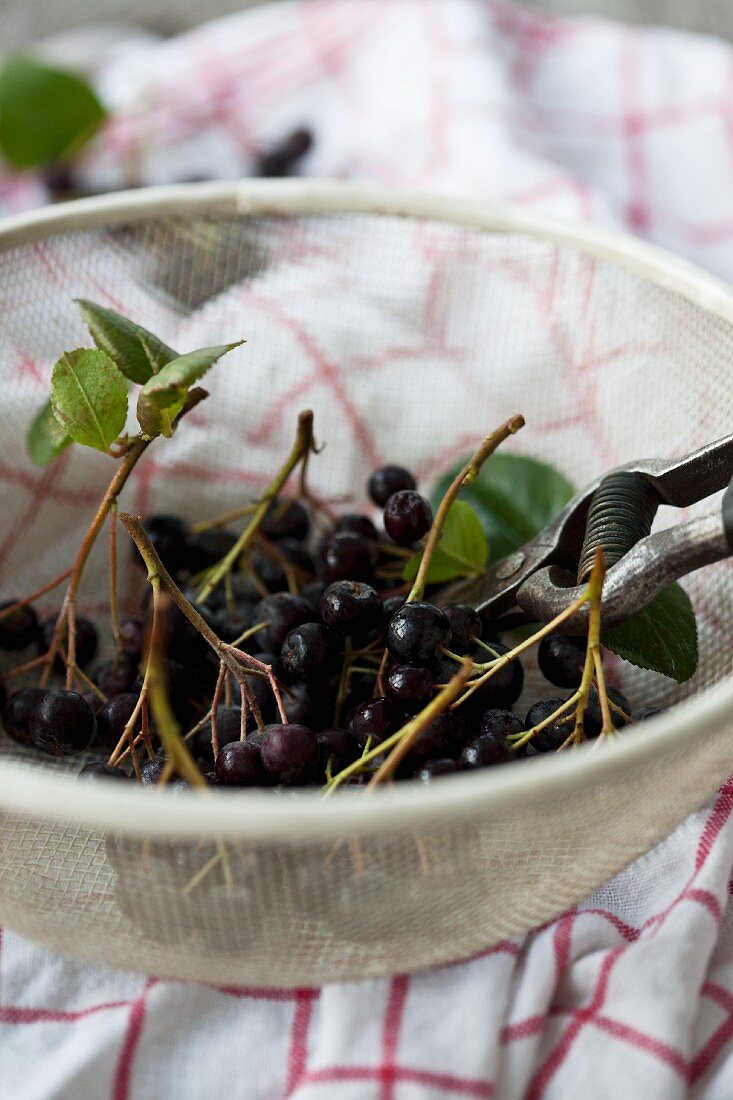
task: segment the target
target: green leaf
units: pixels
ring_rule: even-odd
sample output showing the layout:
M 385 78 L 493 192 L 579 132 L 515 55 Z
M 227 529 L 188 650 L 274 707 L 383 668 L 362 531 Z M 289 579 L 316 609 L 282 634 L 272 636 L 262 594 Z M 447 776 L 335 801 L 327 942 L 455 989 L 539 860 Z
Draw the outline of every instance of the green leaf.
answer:
M 241 345 L 243 341 L 195 350 L 170 361 L 145 383 L 138 396 L 137 407 L 138 421 L 143 432 L 150 437 L 162 434 L 167 436 L 171 435 L 175 425 L 175 421 L 183 406 L 187 392 L 192 384 L 206 373 L 217 360 L 233 349 Z
M 127 388 L 125 380 L 111 359 L 103 351 L 90 349 L 77 349 L 63 354 L 53 368 L 51 383 L 51 402 L 55 417 L 75 442 L 106 452 L 124 428 L 127 412 Z
M 32 461 L 39 467 L 44 467 L 48 465 L 73 441 L 56 418 L 53 411 L 50 400 L 47 400 L 39 410 L 34 419 L 27 434 L 26 440 L 27 450 Z
M 73 73 L 47 67 L 27 57 L 11 55 L 0 68 L 0 150 L 7 161 L 16 168 L 29 168 L 52 162 L 76 152 L 94 133 L 105 117 L 105 110 L 86 81 Z
M 683 683 L 694 674 L 698 661 L 697 629 L 694 611 L 688 595 L 679 584 L 673 584 L 644 609 L 620 625 L 602 633 L 602 644 L 622 658 L 641 668 L 650 669 Z
M 472 576 L 482 571 L 488 558 L 489 545 L 480 521 L 471 505 L 460 500 L 454 502 L 447 515 L 443 532 L 431 559 L 427 574 L 427 582 L 437 583 L 460 577 Z M 405 564 L 402 575 L 405 582 L 414 580 L 423 554 L 421 550 Z
M 97 347 L 110 357 L 124 376 L 134 383 L 143 385 L 166 364 L 178 357 L 178 353 L 148 330 L 114 311 L 85 299 L 77 299 L 81 313 Z
M 503 454 L 495 454 L 489 458 L 474 481 L 461 491 L 461 499 L 471 504 L 475 510 L 491 545 L 493 563 L 521 546 L 546 526 L 553 519 L 572 496 L 575 490 L 564 476 L 551 466 L 528 457 Z M 464 459 L 438 481 L 431 494 L 431 500 L 435 506 L 467 459 Z

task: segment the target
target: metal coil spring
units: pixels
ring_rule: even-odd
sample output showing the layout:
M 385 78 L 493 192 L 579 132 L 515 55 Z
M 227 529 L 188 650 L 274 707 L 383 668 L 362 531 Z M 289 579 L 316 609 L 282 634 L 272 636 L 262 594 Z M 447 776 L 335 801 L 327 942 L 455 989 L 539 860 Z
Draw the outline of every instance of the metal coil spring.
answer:
M 593 496 L 588 513 L 585 536 L 578 567 L 578 583 L 584 582 L 591 573 L 597 547 L 603 547 L 607 568 L 618 561 L 641 539 L 649 534 L 660 501 L 655 490 L 642 475 L 626 471 L 620 471 L 609 475 L 603 480 Z

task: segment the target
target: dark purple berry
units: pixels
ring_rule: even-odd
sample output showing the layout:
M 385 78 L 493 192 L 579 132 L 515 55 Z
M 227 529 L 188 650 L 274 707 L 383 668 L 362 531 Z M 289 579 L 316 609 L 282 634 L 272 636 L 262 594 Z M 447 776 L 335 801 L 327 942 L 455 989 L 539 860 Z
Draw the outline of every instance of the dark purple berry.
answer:
M 278 178 L 292 175 L 297 162 L 309 151 L 313 143 L 313 136 L 310 130 L 304 127 L 299 127 L 293 131 L 283 140 L 266 153 L 261 154 L 257 161 L 255 174 L 261 177 L 272 178 Z
M 135 708 L 139 697 L 137 693 L 130 692 L 117 695 L 110 699 L 96 714 L 96 739 L 99 744 L 111 751 L 116 747 Z M 140 727 L 138 723 L 135 732 L 137 733 Z
M 119 661 L 110 660 L 98 666 L 93 675 L 93 681 L 108 698 L 130 691 L 138 673 L 135 662 L 123 659 Z
M 99 695 L 92 691 L 82 693 L 82 695 L 96 716 L 105 704 L 103 699 Z
M 251 786 L 262 784 L 265 778 L 259 748 L 248 741 L 235 740 L 221 746 L 216 762 L 214 771 L 218 784 L 225 786 Z
M 584 717 L 584 732 L 586 737 L 593 739 L 600 735 L 603 723 L 600 701 L 596 687 L 592 686 L 590 690 L 587 706 Z M 621 709 L 626 715 L 631 716 L 631 705 L 625 695 L 615 687 L 607 685 L 607 694 L 609 701 Z M 618 729 L 623 728 L 627 723 L 625 718 L 610 707 L 613 726 Z
M 403 606 L 390 619 L 387 629 L 387 647 L 397 662 L 418 665 L 427 664 L 434 659 L 440 646 L 447 646 L 450 640 L 450 622 L 442 610 L 427 602 L 414 602 Z
M 226 745 L 239 740 L 241 735 L 241 712 L 239 707 L 233 707 L 219 706 L 217 713 L 217 737 L 220 751 Z M 192 741 L 192 748 L 195 755 L 206 763 L 214 764 L 214 755 L 212 743 L 212 728 L 210 719 L 194 735 Z M 248 713 L 248 720 L 252 717 Z
M 283 499 L 276 500 L 270 505 L 261 525 L 261 529 L 264 535 L 271 540 L 275 541 L 286 538 L 302 540 L 308 536 L 310 525 L 308 513 L 300 501 Z
M 261 647 L 275 653 L 279 653 L 286 636 L 295 627 L 315 619 L 316 615 L 306 602 L 300 597 L 285 592 L 277 592 L 263 598 L 255 609 L 254 618 L 257 623 L 262 622 L 268 624 L 255 635 Z
M 302 782 L 309 778 L 317 765 L 319 752 L 316 734 L 308 727 L 298 724 L 273 724 L 267 727 L 261 747 L 261 757 L 265 770 L 276 783 L 290 784 Z
M 535 752 L 543 753 L 556 751 L 567 739 L 573 732 L 575 722 L 574 713 L 572 708 L 532 737 L 529 743 Z M 563 704 L 564 700 L 557 698 L 547 698 L 539 701 L 532 706 L 527 713 L 524 725 L 525 730 L 529 730 L 547 719 Z
M 381 625 L 383 613 L 382 603 L 376 591 L 369 585 L 361 581 L 349 580 L 341 580 L 329 585 L 324 591 L 319 603 L 319 615 L 326 625 L 344 635 L 364 637 Z
M 31 742 L 35 747 L 50 755 L 67 755 L 82 751 L 89 747 L 95 733 L 96 720 L 93 712 L 81 695 L 75 692 L 63 690 L 52 690 L 47 692 L 39 699 L 30 716 L 29 726 Z
M 415 778 L 424 783 L 429 783 L 436 779 L 445 775 L 454 774 L 458 771 L 458 765 L 453 759 L 447 758 L 428 761 L 419 768 L 415 773 Z
M 359 514 L 345 514 L 340 516 L 336 526 L 336 532 L 351 532 L 359 535 L 364 538 L 371 539 L 377 541 L 379 536 L 377 530 L 371 519 L 365 515 Z
M 340 580 L 349 580 L 369 581 L 373 574 L 377 558 L 377 550 L 374 541 L 351 532 L 339 532 L 329 537 L 324 547 L 322 567 L 323 578 L 328 585 Z
M 317 735 L 319 754 L 318 768 L 320 773 L 325 776 L 326 770 L 329 763 L 331 775 L 335 775 L 344 768 L 356 760 L 360 753 L 359 747 L 352 733 L 342 728 L 328 728 Z
M 35 611 L 31 605 L 27 604 L 0 619 L 0 648 L 13 651 L 22 650 L 38 640 L 40 628 L 38 618 Z M 11 606 L 17 601 L 11 600 L 0 604 L 0 611 Z
M 236 536 L 224 529 L 219 528 L 188 535 L 186 540 L 185 557 L 182 561 L 180 568 L 193 575 L 213 566 L 223 559 L 236 543 Z
M 180 516 L 165 514 L 155 514 L 144 519 L 144 526 L 154 547 L 167 570 L 174 576 L 188 568 L 189 547 L 187 543 L 189 532 L 187 523 Z M 141 570 L 146 568 L 136 547 L 132 545 L 132 560 Z
M 497 672 L 469 698 L 471 712 L 475 714 L 490 709 L 511 707 L 521 695 L 524 683 L 524 672 L 519 658 L 514 658 Z M 491 648 L 498 657 L 508 652 L 508 647 L 499 643 L 492 643 Z M 492 661 L 492 654 L 480 648 L 476 655 L 477 660 L 484 662 Z
M 372 748 L 386 739 L 395 729 L 393 708 L 388 699 L 384 697 L 380 697 L 358 706 L 352 720 L 352 733 L 359 746 L 364 747 L 370 737 Z
M 498 709 L 486 711 L 481 720 L 479 728 L 480 736 L 464 747 L 460 757 L 460 766 L 468 770 L 506 763 L 514 759 L 509 740 L 510 735 L 522 733 L 524 726 L 520 718 L 511 711 Z
M 324 708 L 324 702 L 318 689 L 302 683 L 297 684 L 284 688 L 282 692 L 283 705 L 289 723 L 297 725 L 304 725 L 317 728 L 321 727 Z
M 2 711 L 2 720 L 4 728 L 9 737 L 21 744 L 26 745 L 31 745 L 30 722 L 31 714 L 38 703 L 47 693 L 45 689 L 30 687 L 24 687 L 10 695 Z
M 156 785 L 160 781 L 166 762 L 162 756 L 157 756 L 152 759 L 147 760 L 141 764 L 140 771 L 140 779 L 143 785 Z
M 304 544 L 300 541 L 290 538 L 284 538 L 277 543 L 277 549 L 292 566 L 306 574 L 314 575 L 315 571 L 315 564 L 311 555 Z
M 464 718 L 459 712 L 443 712 L 436 717 L 420 734 L 410 749 L 405 762 L 414 768 L 429 759 L 449 757 L 453 758 L 459 755 L 466 739 Z
M 407 713 L 419 711 L 429 700 L 433 693 L 433 678 L 431 672 L 428 668 L 405 665 L 397 665 L 390 671 L 385 683 L 385 695 Z
M 445 606 L 443 610 L 449 621 L 451 629 L 451 647 L 452 651 L 461 655 L 471 652 L 476 646 L 476 639 L 481 637 L 481 617 L 475 609 L 466 604 L 455 603 Z
M 76 662 L 79 667 L 86 668 L 91 662 L 96 654 L 98 642 L 98 636 L 96 628 L 92 622 L 85 617 L 77 615 L 75 620 L 76 656 Z M 39 655 L 47 652 L 50 646 L 58 615 L 54 614 L 41 622 L 41 633 L 39 639 Z M 65 667 L 59 654 L 54 663 L 54 669 L 59 672 L 63 672 Z M 60 639 L 62 647 L 66 650 L 67 646 L 67 636 L 66 623 Z
M 121 779 L 129 782 L 129 777 L 125 771 L 118 767 L 99 762 L 91 762 L 82 767 L 79 773 L 79 778 L 92 779 Z
M 323 581 L 316 580 L 310 582 L 303 586 L 300 592 L 301 597 L 314 612 L 318 613 L 321 596 L 327 587 Z
M 432 525 L 432 510 L 427 500 L 414 490 L 403 490 L 390 495 L 384 508 L 384 524 L 386 532 L 393 541 L 400 545 L 410 545 L 416 542 L 426 534 Z
M 310 684 L 324 684 L 334 676 L 340 666 L 340 650 L 337 637 L 330 628 L 319 623 L 303 623 L 289 632 L 284 641 L 280 656 L 280 660 L 285 679 L 290 682 L 301 681 Z
M 403 593 L 387 597 L 383 602 L 383 613 L 385 621 L 389 621 L 392 616 L 405 605 L 406 597 Z
M 408 470 L 396 465 L 387 465 L 374 471 L 368 481 L 367 488 L 370 497 L 376 505 L 383 507 L 394 493 L 405 490 L 413 490 L 417 487 L 414 477 Z
M 563 688 L 576 688 L 580 686 L 586 657 L 586 638 L 554 632 L 542 639 L 538 648 L 538 664 L 543 675 L 550 683 Z
M 134 661 L 139 659 L 142 653 L 145 627 L 145 616 L 141 615 L 137 616 L 129 615 L 120 618 L 119 630 L 123 653 L 127 658 Z

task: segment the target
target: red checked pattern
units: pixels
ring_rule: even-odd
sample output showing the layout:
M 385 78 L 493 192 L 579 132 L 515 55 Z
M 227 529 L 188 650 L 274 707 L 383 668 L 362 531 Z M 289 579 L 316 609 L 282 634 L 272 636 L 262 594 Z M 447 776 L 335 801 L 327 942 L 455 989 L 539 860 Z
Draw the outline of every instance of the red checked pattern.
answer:
M 728 1100 L 733 1094 L 733 924 L 728 904 L 733 853 L 733 780 L 706 810 L 688 819 L 669 839 L 582 905 L 521 941 L 502 943 L 470 960 L 408 977 L 311 989 L 217 988 L 109 972 L 60 959 L 5 930 L 0 939 L 0 1080 L 12 1100 L 140 1100 L 221 1096 L 263 1100 L 425 1100 L 466 1097 L 547 1100 L 623 1098 Z M 635 30 L 594 20 L 560 21 L 521 11 L 514 4 L 471 0 L 297 0 L 203 26 L 177 40 L 119 49 L 97 78 L 115 116 L 83 162 L 82 182 L 103 188 L 249 171 L 257 150 L 311 117 L 319 140 L 303 168 L 310 175 L 358 178 L 512 200 L 562 215 L 625 228 L 680 252 L 724 275 L 733 276 L 733 49 L 719 42 L 660 30 Z M 298 392 L 274 393 L 258 428 L 257 443 L 267 442 L 297 398 L 319 383 L 330 389 L 363 452 L 375 462 L 382 453 L 340 386 L 336 368 L 300 322 L 263 297 L 256 304 L 306 365 Z M 5 556 L 42 501 L 90 504 L 64 485 L 65 460 L 38 477 L 0 464 L 0 479 L 22 485 L 25 504 L 0 549 Z M 441 328 L 425 324 L 425 347 L 395 346 L 353 365 L 366 372 L 386 357 L 461 357 Z M 0 177 L 0 210 L 10 212 L 44 202 L 43 187 L 33 179 Z M 538 304 L 560 357 L 574 362 L 553 319 L 552 287 Z M 579 420 L 599 366 L 613 357 L 583 356 Z M 151 461 L 138 484 L 135 506 L 143 511 L 159 469 Z M 180 459 L 166 477 L 202 472 Z M 440 280 L 426 237 L 423 260 Z M 257 473 L 244 470 L 240 480 L 257 485 Z M 207 478 L 226 476 L 207 464 Z

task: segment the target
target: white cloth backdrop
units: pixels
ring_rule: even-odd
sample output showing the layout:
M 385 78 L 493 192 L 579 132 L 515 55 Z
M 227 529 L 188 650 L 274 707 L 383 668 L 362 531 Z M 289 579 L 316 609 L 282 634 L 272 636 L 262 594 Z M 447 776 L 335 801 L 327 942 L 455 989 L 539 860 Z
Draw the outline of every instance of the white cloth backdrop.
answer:
M 721 42 L 662 29 L 633 29 L 593 19 L 560 21 L 489 0 L 292 0 L 212 22 L 167 42 L 134 33 L 96 36 L 94 50 L 66 41 L 60 52 L 82 54 L 114 116 L 82 161 L 79 179 L 89 189 L 248 173 L 257 152 L 297 125 L 312 126 L 316 144 L 301 166 L 306 175 L 345 177 L 508 200 L 638 233 L 730 278 L 733 274 L 733 48 Z M 464 1096 L 556 1100 L 623 1098 L 728 1100 L 733 1094 L 733 925 L 728 907 L 733 849 L 733 782 L 662 844 L 571 913 L 520 941 L 503 943 L 476 959 L 410 977 L 303 990 L 219 989 L 112 972 L 59 959 L 5 929 L 0 942 L 0 1083 L 12 1100 L 144 1100 L 172 1096 L 187 1100 L 213 1095 L 262 1100 L 282 1097 L 405 1100 Z M 0 211 L 7 213 L 45 201 L 43 185 L 31 177 L 0 176 Z

